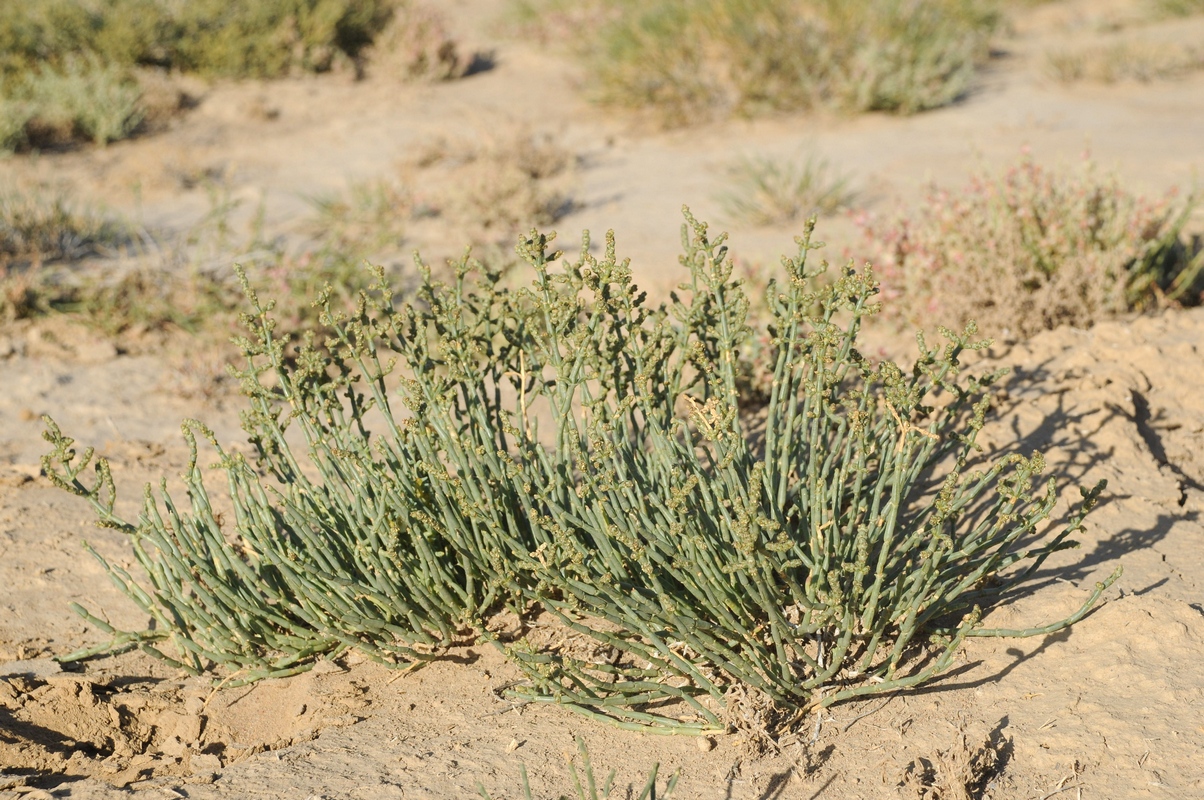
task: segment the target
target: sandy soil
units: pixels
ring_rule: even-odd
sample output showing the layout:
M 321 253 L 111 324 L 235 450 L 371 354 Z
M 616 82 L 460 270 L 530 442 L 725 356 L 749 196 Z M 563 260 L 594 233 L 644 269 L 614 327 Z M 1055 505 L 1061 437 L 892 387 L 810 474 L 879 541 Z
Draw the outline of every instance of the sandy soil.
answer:
M 676 796 L 690 798 L 903 798 L 908 771 L 956 767 L 959 756 L 987 748 L 999 761 L 985 798 L 1204 797 L 1204 525 L 1204 311 L 1171 312 L 1103 324 L 1090 331 L 1058 330 L 993 353 L 1015 372 L 985 434 L 993 448 L 1045 451 L 1067 499 L 1102 477 L 1110 486 L 1076 550 L 1061 554 L 986 622 L 1016 628 L 1067 615 L 1120 563 L 1126 570 L 1103 606 L 1067 632 L 1025 640 L 972 642 L 944 679 L 912 693 L 833 708 L 774 751 L 754 757 L 736 735 L 701 741 L 616 731 L 555 707 L 512 707 L 499 693 L 517 674 L 488 647 L 471 647 L 416 673 L 397 676 L 365 663 L 323 663 L 311 674 L 232 690 L 181 677 L 140 653 L 96 660 L 64 673 L 49 658 L 104 639 L 67 610 L 71 601 L 104 610 L 118 627 L 146 624 L 78 545 L 83 537 L 110 559 L 131 558 L 121 535 L 93 527 L 85 504 L 51 487 L 39 473 L 41 413 L 111 458 L 125 510 L 134 510 L 140 484 L 179 472 L 188 456 L 177 430 L 182 417 L 203 417 L 226 442 L 239 441 L 238 401 L 223 389 L 196 391 L 198 360 L 164 354 L 126 355 L 94 333 L 57 321 L 0 330 L 0 798 L 110 798 L 448 798 L 473 797 L 478 781 L 495 797 L 520 797 L 519 764 L 527 765 L 537 797 L 571 791 L 563 760 L 582 736 L 601 772 L 616 768 L 618 785 L 639 784 L 652 764 L 683 773 Z M 716 222 L 723 165 L 739 154 L 818 152 L 852 173 L 870 213 L 916 197 L 927 180 L 957 185 L 977 163 L 1006 163 L 1025 145 L 1042 161 L 1073 161 L 1085 147 L 1141 192 L 1188 186 L 1204 163 L 1204 77 L 1146 84 L 1060 86 L 1043 76 L 1043 53 L 1099 40 L 1132 3 L 1053 3 L 1022 17 L 976 93 L 955 107 L 907 119 L 787 117 L 666 133 L 584 102 L 572 61 L 496 34 L 497 0 L 448 0 L 446 11 L 468 46 L 494 51 L 496 68 L 456 83 L 421 88 L 332 77 L 206 88 L 198 107 L 164 134 L 93 150 L 0 162 L 9 177 L 58 181 L 161 227 L 186 227 L 207 210 L 204 191 L 182 188 L 181 173 L 220 172 L 233 197 L 265 202 L 268 230 L 289 235 L 306 209 L 305 196 L 343 188 L 349 180 L 396 174 L 396 164 L 437 135 L 481 137 L 524 126 L 551 133 L 579 158 L 572 179 L 577 208 L 556 226 L 563 232 L 614 227 L 642 282 L 661 290 L 673 282 L 682 202 Z M 747 260 L 774 260 L 796 231 L 731 227 L 735 250 Z M 409 242 L 435 258 L 460 252 L 455 230 L 416 226 Z M 1143 28 L 1139 35 L 1204 41 L 1204 19 Z M 839 217 L 820 226 L 838 252 L 854 235 L 851 221 Z

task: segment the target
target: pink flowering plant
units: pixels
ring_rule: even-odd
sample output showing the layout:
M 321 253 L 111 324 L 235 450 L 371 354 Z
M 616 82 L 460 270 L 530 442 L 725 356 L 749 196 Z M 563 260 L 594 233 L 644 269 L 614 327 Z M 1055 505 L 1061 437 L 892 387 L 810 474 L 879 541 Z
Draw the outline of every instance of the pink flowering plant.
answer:
M 1102 175 L 1087 155 L 1076 170 L 1043 168 L 1027 154 L 1000 173 L 980 172 L 959 193 L 932 186 L 917 212 L 884 223 L 865 217 L 861 221 L 871 259 L 878 267 L 888 308 L 911 324 L 936 317 L 958 326 L 975 319 L 991 335 L 1021 338 L 1065 323 L 1086 328 L 1107 315 L 1177 303 L 1189 304 L 1199 301 L 1204 255 L 1185 240 L 1184 229 L 1195 206 L 1194 196 L 1180 202 L 1175 191 L 1153 201 L 1125 190 L 1116 175 Z

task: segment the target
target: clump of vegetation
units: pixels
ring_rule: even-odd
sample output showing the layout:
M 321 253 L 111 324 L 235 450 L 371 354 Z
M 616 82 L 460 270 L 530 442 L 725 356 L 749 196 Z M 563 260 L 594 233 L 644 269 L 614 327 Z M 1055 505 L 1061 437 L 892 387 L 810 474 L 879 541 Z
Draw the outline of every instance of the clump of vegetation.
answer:
M 258 284 L 268 286 L 278 299 L 277 312 L 291 326 L 317 325 L 317 313 L 311 306 L 311 299 L 327 282 L 340 287 L 339 299 L 352 307 L 355 296 L 373 282 L 363 268 L 364 250 L 349 249 L 346 256 L 336 256 L 335 244 L 347 241 L 331 230 L 325 238 L 296 252 L 288 252 L 279 241 L 265 241 L 258 214 L 244 233 L 233 228 L 230 218 L 238 205 L 214 189 L 209 214 L 193 227 L 178 234 L 157 235 L 47 189 L 11 189 L 0 194 L 0 320 L 36 319 L 51 314 L 68 314 L 110 336 L 174 329 L 226 338 L 236 329 L 243 293 L 228 263 L 234 258 L 251 270 Z
M 266 0 L 232 5 L 221 0 L 196 0 L 179 6 L 160 5 L 175 34 L 168 44 L 170 66 L 205 75 L 279 77 L 291 71 L 324 72 L 335 66 L 337 58 L 356 59 L 370 44 L 389 18 L 394 4 L 388 0 Z
M 316 212 L 308 227 L 317 240 L 322 251 L 334 254 L 342 254 L 354 260 L 360 260 L 383 249 L 397 249 L 404 240 L 406 224 L 418 211 L 415 199 L 407 189 L 387 180 L 379 179 L 352 184 L 346 193 L 313 198 L 312 203 Z
M 473 63 L 460 52 L 458 43 L 447 28 L 442 17 L 433 6 L 418 2 L 401 2 L 394 11 L 394 18 L 374 44 L 369 55 L 375 72 L 399 77 L 405 80 L 450 80 L 463 76 Z
M 47 0 L 37 3 L 5 3 L 0 13 L 0 74 L 7 76 L 27 74 L 47 65 L 59 66 L 79 56 L 95 58 L 101 64 L 119 67 L 157 66 L 214 76 L 249 77 L 278 77 L 294 69 L 322 71 L 332 68 L 337 55 L 353 59 L 370 44 L 395 7 L 393 0 L 261 0 L 233 5 L 215 0 L 175 3 L 168 0 L 108 0 L 100 4 L 78 0 Z
M 14 93 L 18 100 L 25 100 L 31 110 L 21 136 L 42 143 L 58 144 L 80 139 L 89 140 L 100 146 L 130 136 L 141 122 L 144 113 L 140 105 L 141 91 L 135 82 L 119 68 L 103 65 L 93 59 L 72 59 L 59 68 L 48 66 L 27 78 L 22 89 Z
M 47 65 L 18 79 L 10 79 L 7 85 L 0 79 L 0 153 L 10 153 L 27 145 L 60 145 L 83 139 L 101 145 L 129 136 L 137 129 L 145 114 L 140 103 L 142 93 L 137 84 L 124 70 L 101 64 L 92 58 L 70 59 L 60 66 Z
M 855 197 L 847 178 L 834 172 L 826 160 L 810 157 L 799 162 L 765 157 L 746 157 L 728 168 L 732 186 L 719 197 L 722 207 L 732 219 L 755 225 L 782 225 L 799 221 L 813 215 L 834 212 L 849 205 Z
M 931 759 L 915 759 L 904 771 L 900 787 L 913 800 L 961 800 L 984 796 L 990 784 L 999 777 L 999 773 L 1006 760 L 1002 754 L 1004 742 L 991 739 L 975 747 L 962 725 L 958 727 L 955 740 L 949 749 L 936 751 Z
M 170 326 L 195 331 L 206 327 L 230 329 L 235 317 L 232 311 L 241 296 L 237 283 L 188 261 L 183 252 L 197 242 L 184 243 L 166 249 L 131 224 L 46 189 L 12 189 L 0 195 L 0 319 L 7 321 L 67 313 L 114 337 L 132 328 L 151 329 Z M 188 236 L 199 237 L 201 225 Z
M 26 143 L 26 128 L 29 121 L 34 116 L 34 110 L 26 100 L 6 96 L 0 92 L 0 157 L 10 154 Z
M 1125 80 L 1150 81 L 1183 77 L 1193 72 L 1204 70 L 1204 49 L 1188 45 L 1147 42 L 1119 42 L 1115 44 L 1071 51 L 1063 50 L 1052 51 L 1046 54 L 1046 72 L 1057 80 L 1066 83 L 1086 80 L 1110 84 Z
M 684 125 L 730 114 L 749 115 L 773 111 L 826 107 L 849 111 L 884 111 L 909 114 L 948 104 L 969 91 L 976 68 L 988 55 L 987 41 L 1000 19 L 990 0 L 859 0 L 850 3 L 821 0 L 661 0 L 642 4 L 631 0 L 590 0 L 586 5 L 598 21 L 596 35 L 572 37 L 581 46 L 596 97 L 605 104 L 654 109 L 666 125 Z M 553 20 L 566 13 L 563 2 L 524 3 L 527 22 L 549 14 Z M 587 14 L 579 7 L 568 18 L 579 20 Z
M 1058 531 L 1043 528 L 1058 498 L 1040 454 L 986 457 L 975 448 L 997 374 L 964 376 L 958 357 L 976 346 L 973 327 L 932 348 L 920 337 L 921 356 L 911 369 L 868 359 L 856 348 L 860 326 L 876 309 L 873 275 L 850 269 L 825 285 L 810 265 L 810 225 L 779 284 L 770 285 L 774 388 L 756 436 L 741 411 L 737 363 L 748 336 L 747 301 L 719 238 L 688 216 L 683 236 L 686 283 L 665 305 L 649 306 L 609 235 L 601 258 L 592 256 L 588 236 L 571 264 L 535 231 L 517 249 L 534 274 L 531 286 L 509 290 L 492 271 L 465 257 L 445 284 L 426 269 L 416 300 L 398 304 L 382 275 L 349 317 L 323 292 L 325 344 L 308 335 L 296 346 L 251 289 L 241 379 L 250 407 L 243 418 L 256 458 L 228 449 L 199 421 L 182 426 L 194 454 L 184 475 L 188 505 L 148 486 L 138 522 L 118 517 L 110 468 L 48 423 L 45 472 L 55 484 L 92 502 L 102 524 L 130 535 L 139 570 L 98 558 L 122 590 L 154 621 L 147 631 L 117 631 L 79 605 L 74 609 L 113 639 L 90 653 L 136 646 L 191 674 L 222 666 L 229 684 L 304 671 L 319 657 L 354 649 L 391 666 L 419 665 L 459 642 L 493 640 L 529 677 L 512 691 L 531 700 L 560 703 L 623 726 L 690 733 L 722 730 L 728 724 L 787 728 L 808 710 L 850 698 L 921 685 L 947 668 L 966 637 L 1046 634 L 1081 619 L 1117 575 L 1097 586 L 1078 613 L 1027 631 L 986 629 L 983 611 L 1067 546 L 1104 486 L 1095 486 Z M 536 636 L 502 637 L 489 622 L 502 610 L 552 615 L 572 634 L 542 643 Z M 217 513 L 199 451 L 208 443 L 227 482 L 233 514 Z
M 436 173 L 443 187 L 432 194 L 428 211 L 448 218 L 477 242 L 512 241 L 519 231 L 529 227 L 553 224 L 575 207 L 569 191 L 575 159 L 552 135 L 523 128 L 483 135 L 470 141 L 440 140 L 430 143 L 418 155 L 412 167 Z
M 959 325 L 975 319 L 984 329 L 1009 337 L 1023 337 L 1064 324 L 1086 327 L 1111 314 L 1154 307 L 1169 302 L 1196 303 L 1200 296 L 1204 253 L 1194 252 L 1183 231 L 1195 205 L 1193 197 L 1176 204 L 1174 194 L 1152 202 L 1126 191 L 1116 176 L 1101 175 L 1088 158 L 1076 172 L 1046 169 L 1027 156 L 998 174 L 983 172 L 959 193 L 934 188 L 917 212 L 881 225 L 867 220 L 865 230 L 871 259 L 881 266 L 886 297 L 909 326 L 936 317 Z
M 549 134 L 533 132 L 524 128 L 460 140 L 441 137 L 425 142 L 399 168 L 400 176 L 352 183 L 345 192 L 312 199 L 316 213 L 306 226 L 323 258 L 355 264 L 399 254 L 410 224 L 426 218 L 443 217 L 467 233 L 473 241 L 492 245 L 502 240 L 512 240 L 522 228 L 553 223 L 574 207 L 569 191 L 575 158 Z M 420 184 L 428 189 L 421 193 L 409 187 Z
M 11 151 L 31 141 L 59 143 L 64 138 L 82 138 L 102 144 L 133 134 L 146 112 L 133 71 L 139 67 L 217 77 L 278 77 L 297 72 L 324 72 L 345 64 L 361 72 L 364 60 L 378 38 L 383 39 L 376 51 L 398 68 L 389 70 L 404 79 L 449 78 L 462 74 L 465 66 L 437 14 L 419 0 L 265 0 L 232 4 L 219 0 L 192 0 L 183 4 L 169 0 L 47 0 L 35 3 L 0 4 L 0 109 L 6 112 L 0 127 L 0 151 Z
M 92 255 L 99 255 L 116 250 L 129 242 L 133 233 L 130 226 L 94 210 L 71 203 L 63 193 L 43 188 L 27 189 L 11 187 L 0 192 L 0 271 L 7 273 L 15 269 L 56 261 L 75 260 Z

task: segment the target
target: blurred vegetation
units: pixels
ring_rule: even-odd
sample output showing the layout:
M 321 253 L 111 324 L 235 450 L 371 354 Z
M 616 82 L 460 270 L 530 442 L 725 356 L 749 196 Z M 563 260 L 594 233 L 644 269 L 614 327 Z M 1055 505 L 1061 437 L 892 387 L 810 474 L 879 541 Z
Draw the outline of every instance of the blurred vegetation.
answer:
M 124 223 L 108 218 L 91 209 L 80 207 L 60 193 L 44 189 L 26 190 L 11 188 L 0 192 L 0 270 L 6 270 L 16 263 L 39 263 L 58 260 L 70 260 L 111 251 L 130 241 L 132 231 Z
M 666 125 L 680 125 L 729 114 L 752 115 L 773 111 L 826 107 L 847 111 L 883 111 L 908 114 L 949 104 L 970 90 L 976 67 L 988 57 L 988 37 L 998 28 L 1003 16 L 991 0 L 653 0 L 520 0 L 515 9 L 520 26 L 532 35 L 559 40 L 564 30 L 590 30 L 592 34 L 569 36 L 588 65 L 594 95 L 602 104 L 653 109 Z
M 961 191 L 933 187 L 921 205 L 890 220 L 863 219 L 868 259 L 879 268 L 884 296 L 908 327 L 936 318 L 958 325 L 974 320 L 989 334 L 1016 339 L 1066 324 L 1086 328 L 1111 315 L 1178 305 L 1198 305 L 1204 295 L 1204 249 L 1187 228 L 1199 201 L 1194 193 L 1180 200 L 1174 190 L 1162 198 L 1148 199 L 1129 190 L 1115 174 L 1101 173 L 1088 157 L 1075 169 L 1043 167 L 1026 154 L 1002 171 L 980 171 Z
M 1045 72 L 1059 82 L 1068 83 L 1091 81 L 1108 84 L 1129 80 L 1145 82 L 1180 78 L 1204 69 L 1204 46 L 1150 41 L 1121 41 L 1115 43 L 1071 50 L 1060 48 L 1048 51 L 1045 58 Z
M 370 238 L 380 235 L 371 225 L 364 231 L 324 236 L 291 249 L 282 239 L 266 237 L 261 214 L 252 214 L 246 224 L 236 222 L 239 205 L 217 188 L 210 189 L 210 212 L 192 228 L 175 233 L 152 232 L 114 215 L 42 187 L 12 187 L 0 192 L 0 323 L 66 314 L 108 336 L 123 340 L 157 331 L 181 330 L 202 335 L 217 345 L 236 330 L 243 294 L 231 264 L 242 264 L 256 285 L 274 293 L 282 323 L 292 329 L 317 325 L 319 312 L 312 307 L 311 298 L 329 284 L 336 305 L 353 306 L 355 298 L 374 281 L 364 262 Z M 400 262 L 387 269 L 397 285 L 405 287 Z M 324 224 L 320 215 L 314 225 Z
M 88 140 L 101 144 L 129 136 L 137 130 L 144 115 L 137 75 L 148 70 L 230 78 L 276 78 L 299 72 L 325 72 L 342 65 L 360 73 L 378 35 L 384 44 L 379 50 L 387 72 L 405 80 L 458 78 L 466 67 L 435 9 L 417 0 L 258 0 L 236 3 L 219 0 L 0 0 L 0 153 L 30 145 L 41 146 Z
M 813 214 L 829 214 L 848 207 L 857 194 L 850 188 L 849 179 L 832 168 L 826 160 L 812 156 L 799 160 L 752 156 L 740 159 L 729 167 L 730 186 L 717 198 L 730 219 L 755 225 L 780 225 L 798 222 Z
M 1204 14 L 1204 0 L 1152 0 L 1153 5 L 1157 12 L 1169 16 L 1183 17 L 1198 14 Z
M 234 4 L 219 0 L 41 0 L 35 3 L 1 0 L 0 5 L 0 74 L 8 78 L 30 74 L 46 65 L 59 66 L 79 55 L 91 56 L 104 63 L 122 67 L 157 66 L 214 76 L 249 77 L 278 77 L 295 68 L 311 71 L 327 71 L 339 54 L 353 58 L 366 48 L 393 13 L 395 0 L 263 0 Z

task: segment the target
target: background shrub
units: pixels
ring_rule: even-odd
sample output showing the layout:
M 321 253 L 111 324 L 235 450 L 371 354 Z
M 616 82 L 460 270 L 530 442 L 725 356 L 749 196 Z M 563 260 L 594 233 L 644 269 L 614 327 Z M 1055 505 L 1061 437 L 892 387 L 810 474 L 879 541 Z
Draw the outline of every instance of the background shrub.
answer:
M 254 2 L 232 4 L 221 0 L 192 0 L 181 5 L 174 21 L 177 31 L 173 44 L 171 60 L 173 66 L 205 75 L 279 77 L 293 70 L 320 72 L 331 69 L 338 55 L 356 59 L 388 20 L 393 8 L 392 0 L 258 0 Z
M 150 67 L 211 77 L 274 78 L 297 72 L 324 72 L 342 63 L 361 71 L 368 51 L 379 35 L 382 70 L 405 80 L 458 78 L 467 66 L 433 7 L 416 0 L 258 0 L 233 4 L 219 0 L 48 0 L 34 3 L 0 0 L 0 108 L 6 113 L 0 125 L 0 151 L 10 151 L 26 143 L 61 143 L 75 136 L 103 144 L 132 134 L 143 117 L 133 69 Z
M 1019 338 L 1063 324 L 1085 327 L 1106 316 L 1130 310 L 1147 309 L 1167 300 L 1194 304 L 1199 299 L 1204 253 L 1194 253 L 1183 232 L 1195 204 L 1193 198 L 1176 204 L 1174 194 L 1153 201 L 1131 194 L 1114 175 L 1102 175 L 1088 158 L 1075 170 L 1047 169 L 1027 156 L 999 173 L 981 172 L 960 193 L 934 187 L 916 212 L 884 224 L 864 219 L 869 256 L 882 270 L 885 296 L 910 326 L 938 317 L 960 325 L 976 319 L 986 331 Z
M 406 80 L 449 80 L 462 76 L 472 64 L 472 58 L 465 58 L 435 7 L 419 2 L 400 2 L 394 11 L 392 21 L 373 45 L 369 55 L 374 73 L 394 76 Z
M 25 143 L 27 136 L 27 125 L 34 113 L 32 105 L 25 99 L 9 97 L 0 94 L 0 156 L 10 154 Z
M 951 103 L 969 89 L 976 66 L 987 56 L 987 39 L 1000 20 L 989 0 L 685 0 L 655 0 L 649 4 L 625 0 L 592 0 L 587 4 L 601 28 L 596 35 L 574 37 L 590 65 L 590 78 L 597 98 L 607 104 L 654 109 L 667 124 L 685 124 L 731 113 L 746 115 L 819 106 L 854 111 L 913 113 Z M 587 18 L 583 10 L 570 11 L 555 1 L 543 5 L 527 2 L 519 16 L 529 22 L 545 12 L 577 22 Z
M 756 225 L 781 225 L 796 222 L 812 215 L 830 213 L 848 206 L 855 196 L 849 185 L 848 179 L 835 171 L 826 160 L 812 157 L 801 160 L 790 160 L 765 157 L 746 157 L 729 166 L 730 187 L 719 196 L 720 204 L 732 219 Z
M 337 53 L 354 59 L 373 39 L 393 10 L 394 0 L 261 0 L 234 4 L 211 0 L 177 3 L 166 0 L 47 0 L 33 4 L 6 0 L 0 4 L 0 71 L 8 75 L 27 73 L 47 64 L 58 65 L 76 56 L 94 56 L 100 63 L 126 67 L 148 65 L 198 72 L 202 74 L 241 77 L 277 77 L 293 69 L 320 71 L 330 68 Z
M 127 137 L 139 126 L 143 116 L 140 104 L 141 90 L 120 68 L 99 63 L 94 57 L 87 59 L 70 59 L 60 67 L 47 66 L 27 77 L 22 95 L 32 112 L 26 124 L 26 135 L 47 142 L 66 142 L 76 138 L 88 139 L 100 145 Z
M 424 213 L 446 217 L 477 243 L 512 242 L 522 229 L 554 223 L 576 206 L 571 194 L 576 158 L 551 134 L 520 126 L 481 132 L 470 138 L 438 138 L 426 144 L 407 168 L 439 173 L 442 187 L 426 198 Z
M 46 187 L 12 187 L 0 192 L 0 320 L 31 319 L 65 313 L 111 337 L 130 333 L 123 346 L 142 346 L 140 339 L 145 333 L 180 329 L 204 336 L 205 348 L 225 361 L 238 355 L 229 345 L 229 337 L 237 328 L 239 308 L 244 297 L 229 261 L 245 264 L 257 284 L 269 288 L 276 298 L 275 312 L 284 325 L 322 330 L 311 299 L 328 283 L 338 287 L 333 303 L 352 308 L 357 295 L 375 282 L 362 261 L 386 231 L 376 229 L 376 221 L 358 218 L 372 210 L 337 208 L 314 221 L 315 240 L 295 250 L 286 249 L 281 240 L 265 238 L 260 214 L 253 215 L 245 231 L 230 221 L 239 204 L 214 188 L 207 217 L 185 231 L 166 235 L 144 229 Z M 400 281 L 402 287 L 412 288 L 412 282 Z
M 131 227 L 91 209 L 76 206 L 60 193 L 45 189 L 29 190 L 13 187 L 0 190 L 0 273 L 34 263 L 74 259 L 113 250 L 129 242 L 132 235 Z
M 1183 17 L 1198 14 L 1204 14 L 1204 0 L 1151 0 L 1151 4 L 1155 11 L 1163 15 Z
M 1074 50 L 1059 49 L 1048 52 L 1045 57 L 1045 72 L 1060 82 L 1069 83 L 1084 80 L 1113 83 L 1125 80 L 1136 80 L 1145 82 L 1185 77 L 1193 72 L 1204 70 L 1204 47 L 1164 42 L 1123 42 Z

